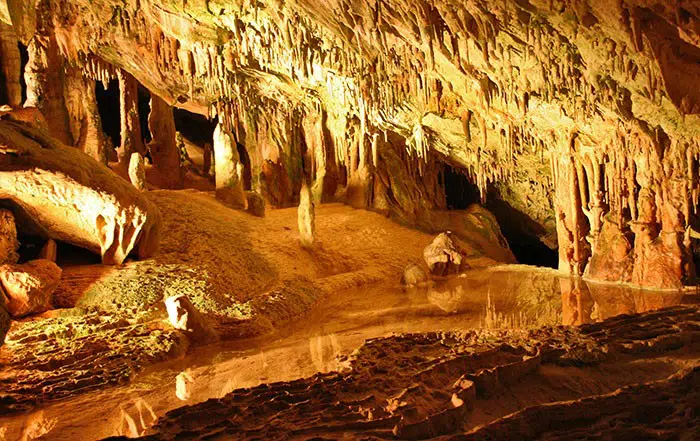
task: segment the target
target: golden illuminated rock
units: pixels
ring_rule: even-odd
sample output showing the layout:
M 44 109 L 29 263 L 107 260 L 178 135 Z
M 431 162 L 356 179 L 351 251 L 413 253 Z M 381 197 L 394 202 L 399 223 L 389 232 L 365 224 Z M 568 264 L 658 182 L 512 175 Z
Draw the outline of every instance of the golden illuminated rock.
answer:
M 459 243 L 458 239 L 449 231 L 440 234 L 434 239 L 432 243 L 425 248 L 423 254 L 424 259 L 428 267 L 433 275 L 444 276 L 457 274 L 469 268 L 466 262 L 466 254 Z
M 137 190 L 127 182 L 119 178 L 110 170 L 76 149 L 66 146 L 42 133 L 22 124 L 6 122 L 0 122 L 0 198 L 12 200 L 23 212 L 23 222 L 47 236 L 89 249 L 101 255 L 103 263 L 120 265 L 133 250 L 141 258 L 147 258 L 157 250 L 159 242 L 160 214 L 157 208 Z
M 63 271 L 53 262 L 49 260 L 34 260 L 22 265 L 12 265 L 8 264 L 0 266 L 0 282 L 7 298 L 7 310 L 14 317 L 21 317 L 31 314 L 41 313 L 51 308 L 52 293 L 56 290 Z

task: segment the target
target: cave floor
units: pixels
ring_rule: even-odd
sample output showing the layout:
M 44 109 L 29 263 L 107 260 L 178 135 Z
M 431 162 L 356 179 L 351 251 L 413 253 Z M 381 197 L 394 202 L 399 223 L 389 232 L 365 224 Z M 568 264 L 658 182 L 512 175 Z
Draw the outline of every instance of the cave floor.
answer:
M 676 305 L 698 303 L 697 295 L 674 292 L 650 292 L 612 286 L 588 284 L 559 277 L 552 271 L 521 266 L 505 265 L 468 272 L 466 276 L 427 287 L 404 290 L 395 284 L 381 283 L 333 292 L 313 307 L 303 320 L 292 321 L 269 335 L 194 348 L 183 358 L 152 365 L 125 385 L 104 387 L 0 419 L 0 440 L 26 439 L 88 440 L 120 435 L 133 437 L 146 434 L 166 412 L 185 405 L 194 405 L 208 399 L 244 394 L 243 402 L 213 402 L 235 415 L 258 405 L 246 430 L 254 430 L 255 424 L 280 428 L 267 433 L 266 439 L 283 438 L 284 424 L 275 423 L 283 409 L 267 410 L 268 403 L 258 402 L 243 388 L 261 387 L 270 393 L 251 395 L 261 397 L 281 393 L 292 398 L 299 389 L 278 382 L 300 382 L 305 390 L 320 394 L 336 394 L 342 406 L 349 399 L 335 390 L 326 390 L 318 375 L 354 375 L 347 372 L 360 372 L 356 364 L 389 364 L 389 370 L 373 367 L 362 393 L 377 396 L 386 403 L 387 397 L 416 382 L 416 366 L 424 364 L 429 371 L 435 370 L 434 361 L 455 353 L 489 351 L 509 344 L 511 353 L 540 344 L 554 352 L 581 346 L 589 357 L 600 358 L 604 342 L 589 343 L 587 334 L 572 326 L 609 319 L 620 314 L 636 314 Z M 524 381 L 482 396 L 478 395 L 474 410 L 462 419 L 468 427 L 488 423 L 528 405 L 606 394 L 628 384 L 663 379 L 697 362 L 697 345 L 678 352 L 677 344 L 672 351 L 637 356 L 611 357 L 604 361 L 563 363 L 561 353 L 526 374 Z M 179 426 L 195 432 L 191 439 L 202 439 L 221 415 L 202 405 L 165 417 L 159 425 L 165 439 L 179 439 Z M 424 383 L 436 390 L 419 394 L 429 401 L 449 402 L 449 395 L 434 383 L 457 382 L 459 370 L 451 369 Z M 427 401 L 417 405 L 419 412 L 406 420 L 417 421 L 444 410 Z M 687 325 L 698 326 L 698 309 L 691 305 L 687 311 L 669 313 Z M 329 412 L 328 420 L 298 438 L 305 439 L 312 433 L 318 435 L 336 422 Z M 454 332 L 461 344 L 432 341 L 444 332 Z M 386 427 L 395 425 L 391 415 L 373 416 Z M 360 435 L 388 433 L 358 427 L 349 431 Z M 300 427 L 314 420 L 312 408 L 306 417 L 295 416 Z M 301 400 L 318 406 L 326 400 L 321 395 Z M 373 419 L 342 414 L 337 421 Z M 230 439 L 234 432 L 223 430 L 221 439 Z M 337 439 L 341 436 L 333 430 L 324 439 Z M 256 438 L 248 431 L 235 439 Z M 620 331 L 618 339 L 631 338 Z M 504 360 L 491 360 L 495 367 Z M 402 414 L 400 406 L 392 412 Z M 649 335 L 638 338 L 652 340 Z

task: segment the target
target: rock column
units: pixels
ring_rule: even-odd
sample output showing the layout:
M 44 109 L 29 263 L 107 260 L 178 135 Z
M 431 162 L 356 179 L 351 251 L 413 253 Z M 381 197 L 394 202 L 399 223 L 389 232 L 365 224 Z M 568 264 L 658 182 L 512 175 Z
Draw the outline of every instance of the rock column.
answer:
M 121 144 L 118 151 L 119 163 L 124 164 L 131 160 L 133 153 L 145 154 L 145 148 L 142 137 L 138 105 L 138 81 L 130 74 L 120 69 L 117 71 L 120 93 L 120 132 Z
M 2 72 L 4 79 L 4 88 L 6 103 L 13 108 L 17 108 L 21 106 L 21 86 L 20 82 L 21 74 L 21 63 L 20 54 L 18 46 L 18 39 L 13 27 L 0 21 L 0 56 L 2 59 Z
M 64 99 L 69 117 L 71 136 L 74 140 L 74 145 L 102 164 L 108 163 L 108 149 L 111 144 L 103 131 L 101 118 L 98 107 L 94 81 L 83 76 L 79 69 L 70 69 L 65 77 Z
M 298 208 L 298 225 L 301 245 L 304 247 L 312 247 L 315 241 L 315 206 L 312 197 L 311 191 L 305 178 L 300 191 L 300 202 Z
M 64 61 L 60 55 L 58 47 L 54 37 L 42 34 L 36 34 L 29 43 L 28 48 L 29 59 L 25 69 L 25 79 L 27 86 L 27 99 L 23 107 L 35 107 L 39 109 L 47 121 L 51 133 L 66 145 L 73 145 L 73 140 L 69 127 L 69 117 L 66 107 L 63 94 L 64 86 Z
M 213 142 L 215 170 L 216 192 L 217 198 L 236 208 L 245 208 L 246 204 L 242 178 L 243 166 L 240 161 L 237 147 L 232 134 L 219 123 L 215 129 Z
M 160 177 L 162 185 L 166 188 L 175 189 L 182 188 L 183 184 L 183 174 L 180 164 L 180 155 L 176 143 L 175 136 L 176 132 L 172 107 L 161 98 L 156 95 L 152 95 L 151 100 L 151 109 L 148 120 L 149 129 L 152 136 L 152 141 L 149 145 L 152 161 Z

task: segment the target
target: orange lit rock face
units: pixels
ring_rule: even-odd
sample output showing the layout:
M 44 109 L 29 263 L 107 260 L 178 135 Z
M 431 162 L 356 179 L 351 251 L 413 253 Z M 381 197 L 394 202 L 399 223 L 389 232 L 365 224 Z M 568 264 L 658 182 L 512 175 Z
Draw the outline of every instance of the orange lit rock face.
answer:
M 0 264 L 11 263 L 16 263 L 18 259 L 17 248 L 18 250 L 19 244 L 17 238 L 17 231 L 15 223 L 15 219 L 11 211 L 2 209 L 0 209 Z
M 0 122 L 0 198 L 11 200 L 24 213 L 23 222 L 47 236 L 86 248 L 100 254 L 104 263 L 111 264 L 123 262 L 133 249 L 139 257 L 150 257 L 157 249 L 159 241 L 159 227 L 160 215 L 157 208 L 127 182 L 119 178 L 108 169 L 77 150 L 63 145 L 42 133 L 22 124 Z
M 56 289 L 60 280 L 62 271 L 55 263 L 48 260 L 36 260 L 20 265 L 0 265 L 0 282 L 7 298 L 7 311 L 14 317 L 21 317 L 31 314 L 41 313 L 51 308 L 51 296 Z

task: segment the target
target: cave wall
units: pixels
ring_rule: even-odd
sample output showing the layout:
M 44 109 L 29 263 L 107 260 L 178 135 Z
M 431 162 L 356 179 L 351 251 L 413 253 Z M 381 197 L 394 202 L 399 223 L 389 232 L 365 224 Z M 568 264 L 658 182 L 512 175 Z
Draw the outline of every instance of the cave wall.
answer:
M 251 186 L 276 207 L 296 204 L 304 176 L 309 175 L 316 200 L 329 200 L 340 194 L 351 205 L 389 211 L 401 219 L 419 218 L 422 211 L 445 208 L 439 173 L 442 162 L 463 169 L 478 186 L 483 199 L 493 194 L 540 225 L 549 244 L 556 230 L 561 271 L 598 279 L 659 287 L 676 287 L 695 278 L 692 256 L 698 190 L 697 168 L 700 149 L 700 91 L 696 82 L 700 72 L 700 4 L 691 0 L 541 0 L 471 1 L 339 0 L 319 1 L 243 0 L 213 1 L 137 0 L 2 0 L 0 15 L 23 43 L 54 40 L 62 62 L 94 78 L 113 79 L 119 71 L 128 73 L 168 104 L 218 119 L 250 155 Z M 613 252 L 625 257 L 626 268 L 610 272 L 602 262 Z M 61 117 L 48 116 L 49 124 L 56 126 Z

